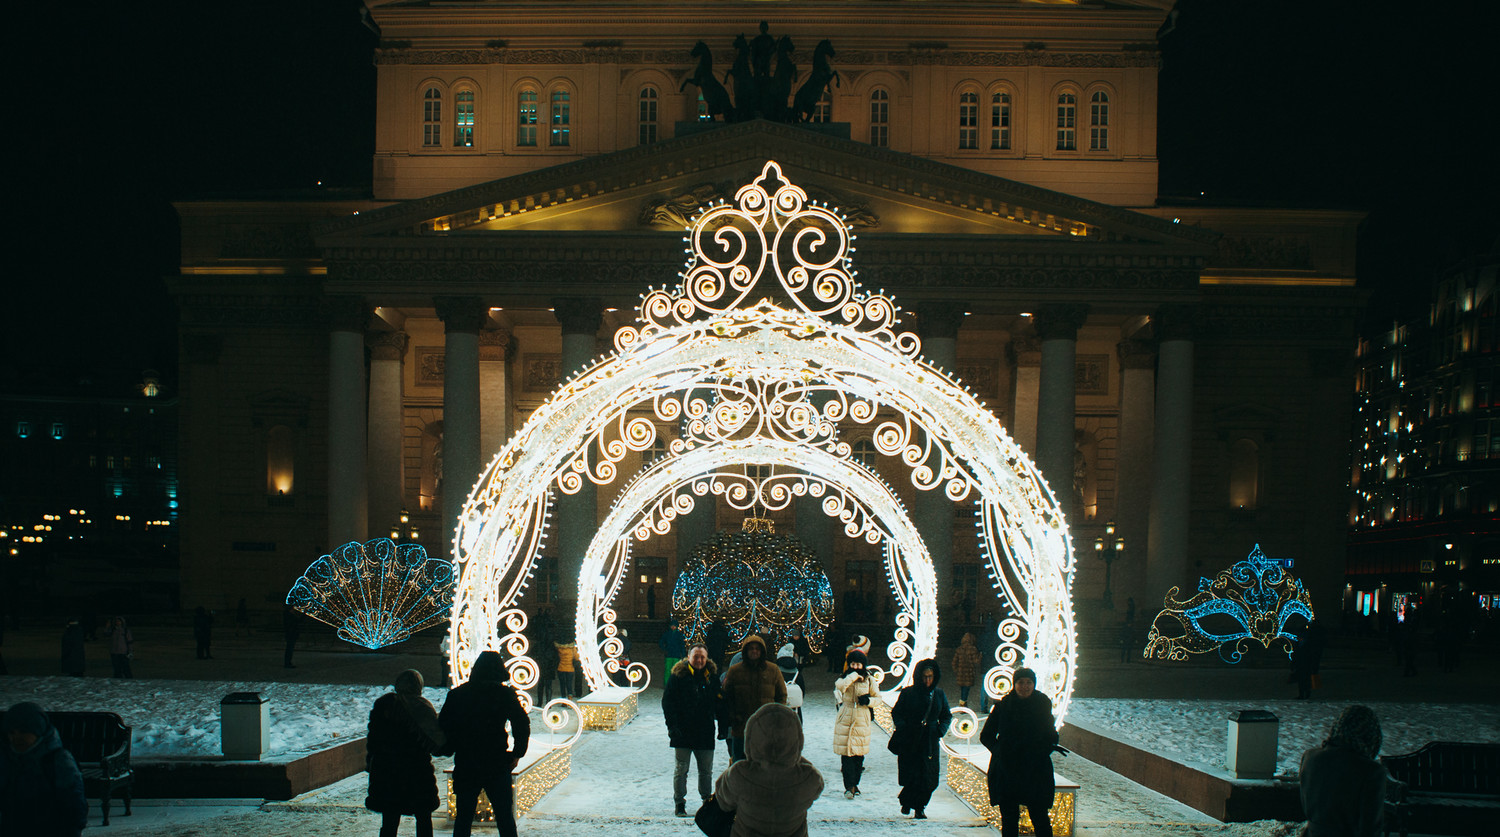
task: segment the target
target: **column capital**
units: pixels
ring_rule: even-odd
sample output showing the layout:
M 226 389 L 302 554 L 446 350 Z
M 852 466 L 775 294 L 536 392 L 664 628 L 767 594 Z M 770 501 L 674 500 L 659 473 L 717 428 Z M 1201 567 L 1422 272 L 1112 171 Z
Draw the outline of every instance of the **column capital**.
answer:
M 433 302 L 437 315 L 444 323 L 446 333 L 470 333 L 477 334 L 483 327 L 489 316 L 489 308 L 481 298 L 476 296 L 435 296 Z
M 1090 311 L 1090 306 L 1086 304 L 1057 303 L 1040 305 L 1036 308 L 1032 319 L 1037 334 L 1042 341 L 1057 340 L 1076 340 L 1078 331 L 1084 323 Z
M 1198 305 L 1169 303 L 1160 306 L 1152 317 L 1152 321 L 1157 341 L 1191 341 L 1195 339 L 1201 323 L 1201 314 Z
M 1022 333 L 1014 335 L 1011 341 L 1007 346 L 1007 352 L 1012 365 L 1019 367 L 1036 367 L 1041 365 L 1041 340 L 1033 333 Z
M 1131 369 L 1147 369 L 1154 368 L 1156 356 L 1156 345 L 1150 341 L 1135 339 L 1122 340 L 1117 345 L 1118 355 L 1122 368 Z
M 371 330 L 365 334 L 366 344 L 371 350 L 372 360 L 399 361 L 403 359 L 409 344 L 409 335 L 402 331 L 386 330 Z
M 479 331 L 479 349 L 481 361 L 502 361 L 506 360 L 513 337 L 512 329 L 490 325 Z
M 362 296 L 333 296 L 325 298 L 323 302 L 324 316 L 330 331 L 344 331 L 365 332 L 373 315 L 373 311 Z
M 945 301 L 929 301 L 916 304 L 913 309 L 917 316 L 917 332 L 920 339 L 955 339 L 965 316 L 965 311 L 961 304 Z
M 561 297 L 553 299 L 554 315 L 562 327 L 563 334 L 596 334 L 601 326 L 604 305 L 600 297 Z

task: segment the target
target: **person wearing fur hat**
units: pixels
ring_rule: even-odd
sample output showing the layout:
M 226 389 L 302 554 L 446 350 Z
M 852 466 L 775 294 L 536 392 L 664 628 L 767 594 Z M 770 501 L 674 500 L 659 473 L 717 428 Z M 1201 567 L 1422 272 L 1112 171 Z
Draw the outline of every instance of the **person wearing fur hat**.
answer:
M 0 763 L 0 832 L 31 837 L 79 837 L 87 822 L 87 807 L 81 773 L 72 754 L 63 747 L 60 737 L 39 705 L 30 701 L 14 704 L 4 715 L 3 726 L 7 741 Z
M 713 755 L 716 737 L 718 666 L 710 659 L 704 644 L 694 644 L 686 652 L 686 657 L 675 662 L 665 686 L 662 707 L 669 735 L 669 746 L 674 749 L 676 764 L 673 782 L 674 813 L 679 817 L 689 816 L 686 806 L 686 783 L 690 759 L 696 758 L 698 771 L 698 790 L 701 802 L 711 796 L 713 779 Z
M 393 692 L 377 698 L 369 718 L 366 761 L 369 778 L 369 793 L 365 802 L 366 807 L 382 814 L 381 837 L 395 837 L 402 815 L 415 817 L 417 837 L 430 837 L 432 830 L 431 813 L 440 804 L 430 756 L 444 752 L 446 739 L 439 725 L 436 709 L 422 694 L 424 683 L 420 672 L 409 668 L 396 677 Z
M 860 651 L 850 651 L 846 658 L 844 675 L 834 683 L 835 700 L 838 710 L 833 733 L 833 749 L 840 757 L 845 799 L 852 799 L 861 794 L 859 782 L 863 770 L 864 757 L 868 755 L 873 717 L 873 704 L 881 700 L 879 689 L 880 673 L 866 671 L 866 656 Z
M 802 754 L 804 742 L 802 726 L 792 709 L 778 703 L 769 703 L 760 707 L 744 723 L 745 757 L 733 763 L 717 780 L 714 797 L 721 810 L 736 812 L 730 837 L 807 837 L 806 813 L 824 789 L 824 781 L 818 770 Z
M 513 688 L 505 684 L 506 670 L 500 653 L 486 649 L 476 658 L 468 680 L 450 691 L 439 716 L 440 725 L 454 753 L 453 789 L 456 797 L 453 837 L 469 837 L 480 791 L 485 791 L 491 803 L 499 833 L 505 837 L 515 837 L 512 772 L 528 749 L 530 730 L 529 719 Z
M 980 742 L 991 754 L 987 780 L 990 805 L 1000 808 L 1003 837 L 1015 837 L 1019 832 L 1020 806 L 1026 805 L 1036 837 L 1052 837 L 1049 813 L 1055 794 L 1055 780 L 1050 756 L 1059 740 L 1050 698 L 1036 689 L 1037 677 L 1033 669 L 1022 667 L 1013 674 L 1013 688 L 995 705 L 980 734 Z
M 1326 740 L 1319 746 L 1306 751 L 1301 761 L 1300 780 L 1303 807 L 1308 820 L 1304 834 L 1308 837 L 1326 837 L 1330 835 L 1350 835 L 1354 837 L 1370 837 L 1385 833 L 1382 823 L 1388 775 L 1378 758 L 1383 736 L 1378 719 L 1371 709 L 1361 704 L 1345 707 L 1333 724 Z
M 762 706 L 770 703 L 785 704 L 787 699 L 787 688 L 780 669 L 767 658 L 766 645 L 759 635 L 751 634 L 745 638 L 742 647 L 743 660 L 732 665 L 723 679 L 720 696 L 729 727 L 728 746 L 732 763 L 745 757 L 744 729 L 747 719 Z
M 903 689 L 892 711 L 892 720 L 897 730 L 892 736 L 910 740 L 897 754 L 901 809 L 902 814 L 913 813 L 915 819 L 926 819 L 925 808 L 939 783 L 940 739 L 947 733 L 952 717 L 945 693 L 938 687 L 941 677 L 939 666 L 934 659 L 925 659 L 916 664 L 911 685 Z

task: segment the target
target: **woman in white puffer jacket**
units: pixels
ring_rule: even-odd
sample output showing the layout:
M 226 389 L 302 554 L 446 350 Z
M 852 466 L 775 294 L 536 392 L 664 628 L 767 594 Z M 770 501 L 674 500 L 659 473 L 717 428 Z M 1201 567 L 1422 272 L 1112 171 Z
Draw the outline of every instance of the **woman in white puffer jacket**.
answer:
M 868 752 L 873 724 L 873 704 L 881 700 L 879 689 L 880 672 L 866 672 L 866 655 L 860 651 L 852 650 L 847 654 L 844 675 L 835 682 L 835 700 L 839 707 L 834 729 L 833 750 L 840 755 L 845 799 L 852 799 L 861 793 L 858 786 L 865 756 Z

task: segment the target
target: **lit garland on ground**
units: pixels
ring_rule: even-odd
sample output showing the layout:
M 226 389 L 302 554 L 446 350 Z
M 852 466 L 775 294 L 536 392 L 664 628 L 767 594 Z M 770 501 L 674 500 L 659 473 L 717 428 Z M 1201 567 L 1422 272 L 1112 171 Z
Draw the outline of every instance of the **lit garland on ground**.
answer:
M 444 619 L 451 607 L 455 583 L 453 563 L 428 556 L 421 545 L 412 543 L 396 544 L 385 537 L 363 543 L 349 542 L 311 564 L 290 590 L 285 601 L 301 613 L 337 628 L 340 639 L 374 650 L 398 642 Z
M 1002 609 L 997 656 L 983 683 L 998 698 L 1021 663 L 1038 671 L 1039 688 L 1053 697 L 1061 724 L 1075 676 L 1075 640 L 1069 588 L 1074 567 L 1068 530 L 1050 488 L 989 410 L 943 372 L 920 360 L 916 335 L 896 329 L 898 308 L 890 298 L 862 290 L 852 273 L 853 236 L 838 212 L 814 203 L 769 162 L 757 180 L 698 216 L 688 233 L 688 265 L 677 290 L 650 290 L 638 308 L 639 326 L 616 331 L 616 354 L 568 379 L 501 450 L 473 490 L 455 533 L 454 553 L 462 570 L 452 624 L 454 680 L 463 680 L 478 653 L 492 645 L 495 620 L 518 601 L 535 566 L 550 488 L 573 494 L 587 481 L 611 485 L 625 456 L 653 448 L 661 424 L 683 427 L 662 456 L 623 487 L 586 553 L 578 582 L 576 629 L 585 676 L 593 689 L 609 684 L 610 665 L 619 666 L 611 603 L 627 577 L 631 540 L 666 531 L 699 500 L 731 484 L 729 473 L 751 463 L 770 465 L 773 477 L 739 493 L 772 496 L 797 484 L 853 536 L 873 536 L 887 547 L 887 566 L 897 606 L 892 689 L 909 679 L 909 661 L 935 652 L 937 591 L 929 557 L 894 490 L 853 459 L 840 423 L 872 424 L 877 453 L 901 459 L 919 490 L 942 490 L 952 501 L 978 496 L 981 543 Z
M 748 517 L 742 532 L 722 532 L 697 548 L 679 573 L 672 598 L 672 609 L 690 642 L 703 642 L 713 621 L 723 619 L 736 645 L 751 633 L 785 642 L 796 630 L 806 636 L 814 652 L 821 651 L 834 611 L 832 589 L 816 554 L 795 538 L 774 532 L 772 520 Z
M 1143 655 L 1148 658 L 1183 660 L 1189 655 L 1217 651 L 1224 661 L 1237 664 L 1254 642 L 1268 650 L 1277 643 L 1289 654 L 1313 616 L 1310 599 L 1300 580 L 1293 577 L 1276 562 L 1266 557 L 1257 543 L 1246 559 L 1233 565 L 1212 579 L 1200 578 L 1197 594 L 1179 599 L 1179 587 L 1173 587 L 1165 596 L 1165 607 L 1153 621 Z

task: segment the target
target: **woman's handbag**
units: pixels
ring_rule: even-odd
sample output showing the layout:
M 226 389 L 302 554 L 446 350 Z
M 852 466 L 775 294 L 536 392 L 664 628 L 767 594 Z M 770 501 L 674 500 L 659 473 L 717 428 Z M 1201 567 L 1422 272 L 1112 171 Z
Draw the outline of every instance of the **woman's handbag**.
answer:
M 703 833 L 709 837 L 729 837 L 735 818 L 735 811 L 725 811 L 719 807 L 716 797 L 710 796 L 702 805 L 695 814 L 694 821 Z

